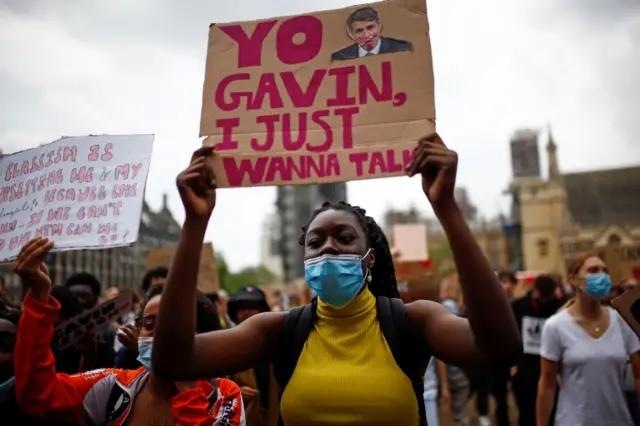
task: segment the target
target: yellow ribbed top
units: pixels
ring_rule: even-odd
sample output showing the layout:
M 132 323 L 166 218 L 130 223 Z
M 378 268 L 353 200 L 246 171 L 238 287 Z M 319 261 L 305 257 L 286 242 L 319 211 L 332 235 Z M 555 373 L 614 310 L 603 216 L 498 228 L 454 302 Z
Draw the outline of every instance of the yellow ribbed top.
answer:
M 365 426 L 382 425 L 405 426 L 419 426 L 419 414 L 416 400 L 410 380 L 397 365 L 379 326 L 375 298 L 369 290 L 365 289 L 346 308 L 336 309 L 318 299 L 317 319 L 301 354 L 294 372 L 283 394 L 281 402 L 281 413 L 286 426 L 340 425 Z

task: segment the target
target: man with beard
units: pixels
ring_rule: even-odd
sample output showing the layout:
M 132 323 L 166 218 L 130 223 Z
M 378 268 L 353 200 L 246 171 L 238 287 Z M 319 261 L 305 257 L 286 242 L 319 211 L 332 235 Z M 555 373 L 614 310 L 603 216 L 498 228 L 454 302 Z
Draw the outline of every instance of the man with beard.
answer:
M 546 320 L 555 313 L 562 305 L 562 301 L 556 298 L 555 293 L 557 282 L 549 275 L 540 275 L 535 278 L 533 290 L 523 297 L 512 301 L 512 307 L 521 333 L 524 349 L 524 354 L 516 368 L 515 374 L 512 379 L 512 388 L 518 407 L 519 415 L 518 426 L 536 426 L 536 403 L 538 383 L 540 375 L 540 348 L 542 329 Z

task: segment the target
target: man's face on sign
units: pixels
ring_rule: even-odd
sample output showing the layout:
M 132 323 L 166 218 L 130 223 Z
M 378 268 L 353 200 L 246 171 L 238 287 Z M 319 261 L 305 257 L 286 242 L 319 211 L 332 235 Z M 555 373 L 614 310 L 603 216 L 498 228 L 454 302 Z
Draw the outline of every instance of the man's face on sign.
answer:
M 368 51 L 373 50 L 380 38 L 381 25 L 380 22 L 374 21 L 356 21 L 351 24 L 351 27 L 349 33 L 351 37 L 359 46 Z

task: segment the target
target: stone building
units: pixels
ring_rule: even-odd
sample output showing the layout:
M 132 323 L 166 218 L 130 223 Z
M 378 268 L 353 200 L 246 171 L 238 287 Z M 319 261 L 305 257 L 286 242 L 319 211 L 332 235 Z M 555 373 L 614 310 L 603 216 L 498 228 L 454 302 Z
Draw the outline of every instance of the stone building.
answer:
M 518 216 L 515 224 L 520 234 L 522 258 L 525 270 L 560 273 L 565 275 L 565 259 L 573 254 L 613 244 L 628 244 L 640 242 L 640 216 L 639 212 L 640 188 L 640 166 L 573 173 L 562 173 L 558 162 L 557 147 L 550 130 L 546 149 L 548 157 L 548 175 L 546 179 L 539 177 L 515 178 L 510 187 Z
M 101 282 L 103 289 L 113 286 L 120 288 L 139 288 L 143 276 L 146 271 L 145 255 L 148 250 L 167 245 L 176 245 L 182 229 L 170 211 L 167 204 L 167 194 L 163 198 L 163 207 L 158 211 L 152 211 L 146 201 L 143 202 L 138 240 L 133 246 L 94 250 L 78 250 L 53 253 L 48 259 L 47 263 L 54 285 L 63 284 L 70 275 L 77 272 L 88 272 L 94 274 Z M 14 300 L 19 297 L 21 290 L 18 277 L 11 272 L 11 265 L 1 265 L 0 272 L 5 278 L 9 292 Z
M 494 269 L 500 270 L 509 266 L 511 262 L 507 238 L 503 230 L 503 218 L 499 217 L 489 221 L 477 217 L 477 209 L 472 203 L 464 190 L 458 189 L 456 193 L 456 199 L 480 247 Z M 442 273 L 447 275 L 454 267 L 446 236 L 438 220 L 434 218 L 425 218 L 413 207 L 408 210 L 401 211 L 389 209 L 384 216 L 385 232 L 389 238 L 394 224 L 421 223 L 426 224 L 428 248 L 431 256 L 437 258 Z

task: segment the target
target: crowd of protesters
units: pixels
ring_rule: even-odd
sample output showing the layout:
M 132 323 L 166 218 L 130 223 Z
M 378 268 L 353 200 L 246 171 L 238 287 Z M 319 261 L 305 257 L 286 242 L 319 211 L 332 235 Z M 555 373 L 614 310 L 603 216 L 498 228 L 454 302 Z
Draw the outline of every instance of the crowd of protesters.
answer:
M 246 425 L 250 426 L 369 425 L 438 426 L 440 405 L 448 409 L 456 426 L 471 425 L 468 404 L 474 396 L 480 425 L 510 425 L 508 395 L 511 390 L 518 407 L 518 424 L 542 426 L 638 426 L 638 387 L 640 383 L 640 340 L 614 309 L 606 306 L 613 296 L 637 284 L 632 279 L 613 287 L 605 263 L 595 255 L 584 255 L 569 267 L 567 288 L 555 277 L 540 274 L 525 297 L 514 299 L 515 275 L 493 272 L 453 199 L 458 157 L 435 134 L 421 140 L 406 173 L 420 176 L 425 199 L 431 204 L 448 237 L 460 283 L 459 295 L 442 294 L 438 301 L 422 300 L 404 304 L 399 297 L 391 251 L 384 233 L 364 209 L 341 202 L 327 202 L 312 214 L 299 239 L 304 253 L 306 289 L 315 296 L 308 304 L 282 300 L 277 306 L 270 306 L 262 289 L 251 285 L 234 294 L 204 294 L 197 289 L 200 252 L 207 227 L 216 203 L 216 186 L 211 166 L 212 148 L 197 149 L 188 167 L 178 176 L 177 185 L 187 214 L 173 264 L 147 271 L 129 310 L 100 328 L 89 328 L 75 346 L 60 348 L 54 336 L 55 326 L 95 308 L 101 300 L 118 297 L 118 289 L 103 290 L 97 278 L 87 273 L 74 274 L 63 283 L 52 283 L 45 261 L 55 243 L 39 236 L 24 245 L 13 266 L 27 292 L 20 306 L 0 302 L 0 425 Z M 495 415 L 489 413 L 489 398 L 495 399 Z

